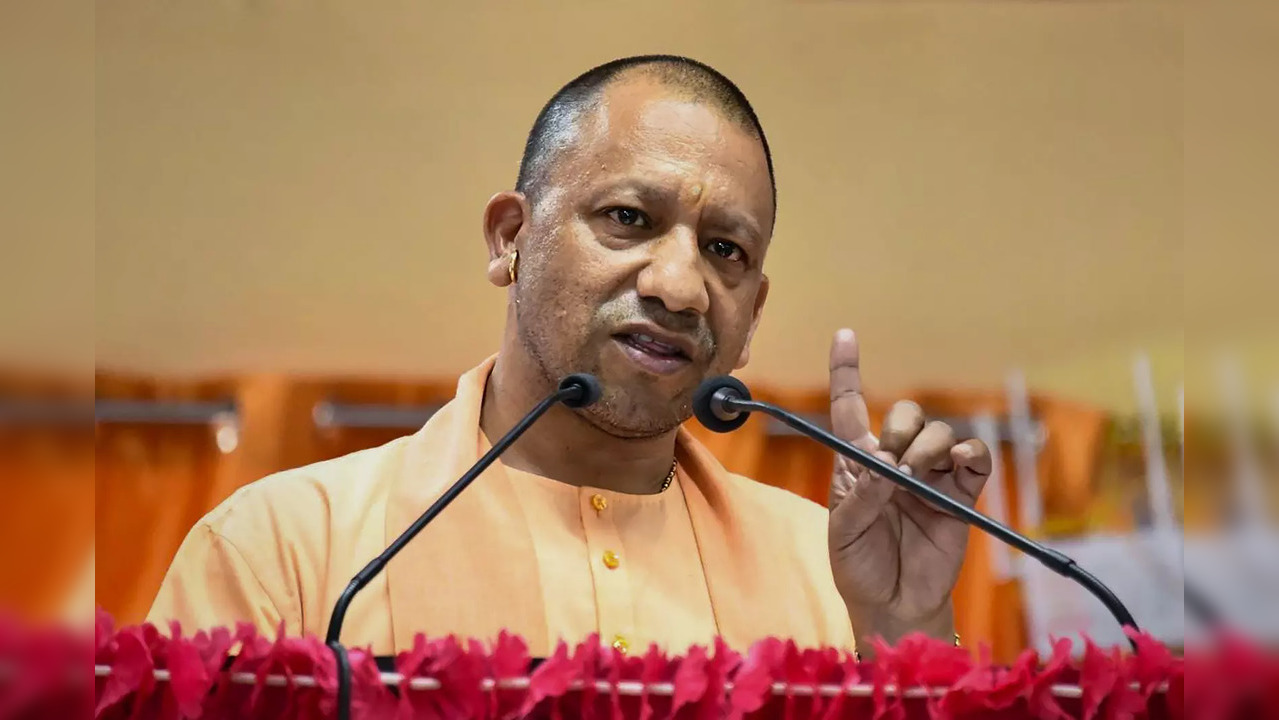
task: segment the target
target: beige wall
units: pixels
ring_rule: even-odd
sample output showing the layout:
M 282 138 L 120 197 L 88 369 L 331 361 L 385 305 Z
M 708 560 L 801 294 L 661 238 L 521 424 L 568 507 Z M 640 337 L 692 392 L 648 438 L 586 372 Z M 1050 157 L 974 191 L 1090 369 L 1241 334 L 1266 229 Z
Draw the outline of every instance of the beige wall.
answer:
M 1194 3 L 1185 24 L 1185 122 L 1184 175 L 1186 387 L 1188 404 L 1218 410 L 1221 402 L 1217 372 L 1220 351 L 1227 349 L 1237 355 L 1251 383 L 1250 399 L 1256 410 L 1269 403 L 1272 420 L 1279 421 L 1279 251 L 1275 230 L 1279 225 L 1279 133 L 1279 85 L 1272 81 L 1279 66 L 1279 2 Z
M 0 374 L 7 365 L 31 365 L 60 374 L 68 371 L 91 380 L 93 364 L 94 230 L 93 17 L 89 9 L 72 0 L 52 0 L 46 3 L 0 2 Z
M 869 380 L 881 394 L 920 385 L 998 387 L 1007 368 L 1024 367 L 1036 387 L 1121 408 L 1130 407 L 1129 358 L 1140 347 L 1151 351 L 1165 402 L 1182 380 L 1185 236 L 1183 164 L 1191 114 L 1183 110 L 1183 39 L 1181 10 L 1165 3 L 954 2 L 590 3 L 161 3 L 134 1 L 98 5 L 96 84 L 96 346 L 99 366 L 171 374 L 265 370 L 450 375 L 496 347 L 504 294 L 484 283 L 480 211 L 488 194 L 511 185 L 526 127 L 554 87 L 589 65 L 621 55 L 654 51 L 688 53 L 719 67 L 742 85 L 757 107 L 775 150 L 782 206 L 767 270 L 775 283 L 748 376 L 799 387 L 823 384 L 828 333 L 846 323 L 862 332 Z M 1232 283 L 1227 276 L 1199 278 L 1198 291 L 1209 296 Z M 1246 238 L 1259 225 L 1234 226 Z

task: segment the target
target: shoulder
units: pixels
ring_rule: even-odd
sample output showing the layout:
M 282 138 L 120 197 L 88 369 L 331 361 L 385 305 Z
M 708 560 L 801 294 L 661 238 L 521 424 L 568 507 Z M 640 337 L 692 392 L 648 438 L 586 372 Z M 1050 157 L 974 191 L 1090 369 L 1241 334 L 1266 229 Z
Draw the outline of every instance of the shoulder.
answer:
M 400 438 L 384 445 L 273 474 L 242 486 L 200 520 L 196 526 L 206 528 L 214 535 L 233 542 L 260 538 L 263 533 L 274 535 L 294 535 L 347 518 L 365 517 L 372 507 L 384 503 L 386 493 L 402 455 L 404 442 L 409 438 Z
M 810 550 L 814 541 L 820 542 L 824 557 L 829 513 L 825 507 L 783 488 L 767 484 L 728 471 L 713 453 L 686 429 L 681 429 L 677 439 L 677 452 L 694 481 L 712 504 L 725 503 L 729 516 L 746 526 L 752 534 L 766 535 L 780 543 L 794 545 L 793 538 L 802 543 L 805 550 Z
M 736 511 L 744 516 L 740 518 L 755 531 L 774 535 L 778 542 L 798 546 L 799 554 L 806 557 L 816 553 L 818 557 L 825 558 L 826 554 L 828 521 L 829 515 L 827 508 L 788 490 L 763 483 L 741 475 L 726 473 L 725 489 L 733 496 Z
M 272 628 L 283 618 L 290 632 L 319 631 L 309 621 L 323 617 L 323 604 L 330 601 L 331 576 L 346 582 L 384 539 L 383 526 L 388 488 L 401 469 L 402 440 L 387 445 L 270 475 L 238 489 L 194 525 L 178 550 L 152 609 L 152 616 L 183 618 L 211 626 L 251 619 L 261 629 Z
M 824 531 L 828 510 L 823 506 L 783 488 L 766 484 L 741 475 L 726 473 L 728 488 L 739 501 L 754 509 L 787 523 L 808 524 L 819 520 Z

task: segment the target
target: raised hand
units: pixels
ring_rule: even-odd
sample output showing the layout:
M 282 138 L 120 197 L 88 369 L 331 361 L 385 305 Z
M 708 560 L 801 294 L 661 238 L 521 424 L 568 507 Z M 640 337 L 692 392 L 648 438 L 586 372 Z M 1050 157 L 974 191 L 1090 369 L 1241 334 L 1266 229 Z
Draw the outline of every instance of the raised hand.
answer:
M 869 638 L 877 635 L 892 643 L 910 631 L 920 631 L 946 638 L 954 631 L 950 595 L 958 577 L 967 544 L 968 526 L 845 458 L 838 457 L 830 489 L 829 547 L 836 585 L 849 610 L 860 651 L 867 652 Z M 868 409 L 863 392 L 858 341 L 851 329 L 836 333 L 830 352 L 830 394 L 833 431 L 837 436 L 898 466 L 911 475 L 970 507 L 974 505 L 992 469 L 990 450 L 978 439 L 956 442 L 955 432 L 946 423 L 927 421 L 921 408 L 909 400 L 896 403 L 886 416 L 879 439 L 870 432 Z

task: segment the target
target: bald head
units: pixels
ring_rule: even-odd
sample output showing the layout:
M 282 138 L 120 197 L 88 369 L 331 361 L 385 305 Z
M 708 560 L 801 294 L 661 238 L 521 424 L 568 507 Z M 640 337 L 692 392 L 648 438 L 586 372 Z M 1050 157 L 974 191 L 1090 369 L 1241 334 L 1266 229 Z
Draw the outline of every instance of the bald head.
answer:
M 776 188 L 771 155 L 763 129 L 747 98 L 733 82 L 709 66 L 688 58 L 669 55 L 648 55 L 615 60 L 587 71 L 560 89 L 541 110 L 529 134 L 520 166 L 516 189 L 536 205 L 548 183 L 549 176 L 563 152 L 573 147 L 579 138 L 581 122 L 601 105 L 606 89 L 615 83 L 635 78 L 655 81 L 682 97 L 709 106 L 759 140 L 766 160 L 774 208 L 776 204 Z

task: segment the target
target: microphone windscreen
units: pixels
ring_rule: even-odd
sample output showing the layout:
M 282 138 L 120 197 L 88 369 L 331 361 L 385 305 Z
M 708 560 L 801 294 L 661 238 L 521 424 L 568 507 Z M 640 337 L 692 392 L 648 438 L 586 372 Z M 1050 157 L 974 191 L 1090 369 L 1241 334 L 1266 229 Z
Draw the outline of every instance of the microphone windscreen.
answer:
M 597 378 L 589 373 L 577 373 L 564 377 L 559 386 L 560 391 L 573 390 L 577 392 L 567 393 L 563 400 L 563 404 L 571 408 L 580 408 L 590 406 L 599 400 L 602 395 L 602 388 Z
M 711 377 L 702 382 L 694 393 L 693 404 L 694 415 L 703 426 L 715 432 L 725 433 L 735 430 L 743 425 L 750 416 L 747 412 L 725 410 L 716 398 L 716 394 L 723 392 L 737 399 L 750 400 L 750 392 L 742 382 L 728 375 Z

